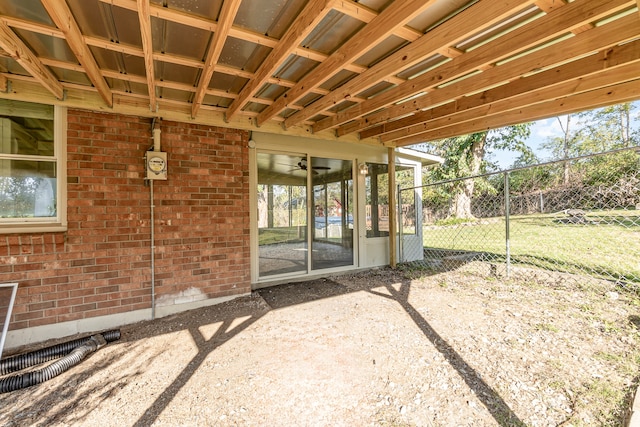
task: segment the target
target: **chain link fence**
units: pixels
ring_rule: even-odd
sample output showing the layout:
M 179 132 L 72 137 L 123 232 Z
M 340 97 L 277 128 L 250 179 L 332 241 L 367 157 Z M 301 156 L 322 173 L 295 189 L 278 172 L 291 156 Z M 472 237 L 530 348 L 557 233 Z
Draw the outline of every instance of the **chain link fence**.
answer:
M 627 149 L 466 178 L 439 182 L 416 188 L 401 189 L 398 194 L 398 206 L 414 205 L 416 209 L 399 209 L 400 261 L 433 271 L 467 270 L 484 275 L 508 276 L 517 271 L 526 275 L 554 275 L 571 278 L 582 283 L 601 280 L 613 281 L 622 286 L 632 286 L 636 291 L 640 283 L 640 148 Z M 405 224 L 422 224 L 420 232 L 415 227 L 404 230 Z

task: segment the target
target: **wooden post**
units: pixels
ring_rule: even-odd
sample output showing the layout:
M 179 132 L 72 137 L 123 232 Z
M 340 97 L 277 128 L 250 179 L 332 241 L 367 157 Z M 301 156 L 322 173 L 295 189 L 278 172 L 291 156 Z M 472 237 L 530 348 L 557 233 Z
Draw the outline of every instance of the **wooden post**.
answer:
M 389 185 L 388 191 L 389 219 L 389 238 L 390 264 L 392 268 L 396 268 L 397 264 L 396 245 L 397 236 L 396 219 L 397 215 L 396 196 L 397 198 L 396 189 L 395 149 L 392 147 L 388 147 L 388 171 L 389 177 L 388 181 Z

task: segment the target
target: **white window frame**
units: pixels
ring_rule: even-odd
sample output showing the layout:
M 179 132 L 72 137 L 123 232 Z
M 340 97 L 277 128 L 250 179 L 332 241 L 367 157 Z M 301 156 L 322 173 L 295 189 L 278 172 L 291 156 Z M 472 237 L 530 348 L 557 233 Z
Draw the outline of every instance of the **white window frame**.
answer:
M 54 106 L 54 155 L 45 157 L 38 158 L 38 160 L 56 161 L 56 217 L 22 218 L 0 218 L 0 234 L 30 233 L 37 232 L 61 232 L 67 230 L 67 159 L 66 155 L 67 137 L 67 111 L 66 107 Z M 0 159 L 14 159 L 20 156 L 10 155 L 0 153 Z

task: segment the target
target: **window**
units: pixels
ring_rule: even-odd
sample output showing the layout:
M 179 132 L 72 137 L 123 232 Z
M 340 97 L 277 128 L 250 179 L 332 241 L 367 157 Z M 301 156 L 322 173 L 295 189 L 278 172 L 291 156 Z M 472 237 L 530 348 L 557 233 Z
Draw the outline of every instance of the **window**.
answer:
M 385 164 L 380 164 L 368 163 L 368 174 L 365 178 L 366 200 L 366 237 L 385 237 L 389 235 L 389 212 L 388 189 L 388 166 Z
M 389 212 L 388 187 L 389 183 L 388 172 L 388 165 L 384 164 L 367 163 L 368 173 L 365 179 L 365 191 L 366 203 L 365 207 L 366 215 L 366 235 L 369 238 L 380 237 L 387 237 L 389 234 Z M 416 230 L 415 225 L 415 204 L 414 191 L 404 191 L 402 195 L 402 204 L 403 234 L 415 234 Z M 402 188 L 409 188 L 414 187 L 414 167 L 396 164 L 396 183 Z
M 9 100 L 0 100 L 0 232 L 59 231 L 66 229 L 66 182 L 65 145 L 66 110 L 60 107 Z

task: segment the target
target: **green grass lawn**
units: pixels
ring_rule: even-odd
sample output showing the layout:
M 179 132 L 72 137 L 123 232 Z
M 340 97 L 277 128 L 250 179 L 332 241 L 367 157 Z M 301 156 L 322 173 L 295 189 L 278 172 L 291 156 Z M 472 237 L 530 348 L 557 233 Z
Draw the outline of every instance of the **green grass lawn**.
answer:
M 570 224 L 563 215 L 544 214 L 536 215 L 512 216 L 510 220 L 510 250 L 512 263 L 528 264 L 559 271 L 574 272 L 586 272 L 600 277 L 629 280 L 640 283 L 640 211 L 622 211 L 588 212 L 585 224 Z M 427 226 L 424 230 L 424 247 L 452 250 L 473 251 L 494 254 L 496 259 L 503 259 L 506 253 L 505 224 L 504 217 L 478 220 L 468 223 L 446 226 Z

